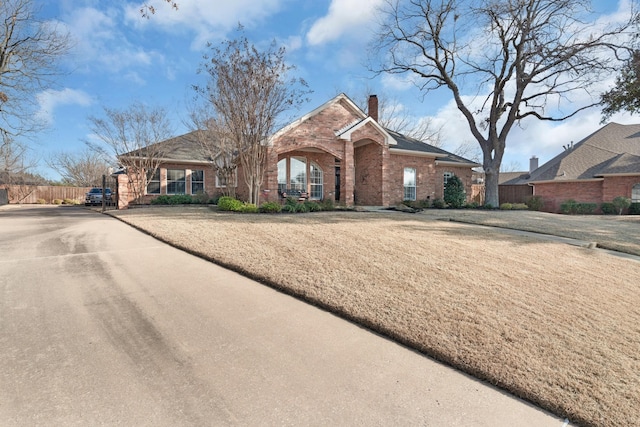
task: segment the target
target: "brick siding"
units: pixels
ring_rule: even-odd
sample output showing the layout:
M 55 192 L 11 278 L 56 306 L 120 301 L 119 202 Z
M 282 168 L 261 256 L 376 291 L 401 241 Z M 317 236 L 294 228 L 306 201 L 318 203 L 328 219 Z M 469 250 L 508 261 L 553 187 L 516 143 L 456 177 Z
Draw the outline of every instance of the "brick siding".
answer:
M 595 212 L 600 212 L 599 205 L 604 202 L 611 202 L 615 197 L 622 196 L 631 198 L 632 189 L 634 185 L 640 183 L 640 176 L 609 176 L 595 181 L 553 182 L 535 184 L 534 194 L 543 198 L 544 204 L 543 210 L 547 212 L 552 212 L 559 213 L 561 204 L 567 200 L 572 199 L 580 203 L 594 203 L 598 204 L 598 210 Z

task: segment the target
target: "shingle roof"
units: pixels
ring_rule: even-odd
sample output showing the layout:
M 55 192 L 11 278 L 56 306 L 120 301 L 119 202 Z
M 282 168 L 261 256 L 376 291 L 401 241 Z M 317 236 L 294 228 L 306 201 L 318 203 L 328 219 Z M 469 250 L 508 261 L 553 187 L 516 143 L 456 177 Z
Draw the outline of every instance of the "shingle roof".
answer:
M 500 172 L 499 177 L 499 185 L 516 185 L 526 183 L 530 176 L 528 172 L 519 171 L 521 172 Z
M 538 181 L 555 181 L 585 179 L 592 179 L 606 174 L 619 173 L 640 173 L 640 125 L 623 125 L 615 123 L 610 123 L 593 133 L 555 157 L 531 173 L 529 178 L 519 183 Z
M 426 153 L 429 154 L 433 154 L 438 160 L 467 165 L 472 164 L 476 166 L 482 166 L 470 160 L 469 160 L 419 140 L 398 133 L 389 129 L 384 129 L 396 140 L 397 144 L 391 148 L 398 150 L 402 150 Z
M 197 137 L 198 130 L 186 134 L 175 137 L 126 154 L 123 156 L 134 156 L 139 154 L 143 156 L 149 152 L 153 152 L 161 158 L 165 160 L 185 161 L 194 162 L 210 162 L 211 160 L 202 149 Z

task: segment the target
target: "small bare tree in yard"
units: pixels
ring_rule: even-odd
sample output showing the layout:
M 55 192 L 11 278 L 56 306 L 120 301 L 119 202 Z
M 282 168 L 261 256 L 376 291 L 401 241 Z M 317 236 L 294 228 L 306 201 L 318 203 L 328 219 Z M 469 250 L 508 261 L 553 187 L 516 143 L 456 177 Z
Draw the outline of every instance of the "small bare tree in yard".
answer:
M 375 49 L 386 54 L 374 68 L 379 73 L 408 74 L 413 77 L 418 88 L 425 93 L 441 88 L 448 90 L 482 151 L 482 161 L 486 177 L 486 202 L 498 207 L 498 175 L 509 133 L 516 124 L 528 117 L 551 121 L 561 121 L 599 103 L 599 98 L 578 105 L 565 102 L 574 92 L 581 92 L 589 97 L 592 88 L 619 68 L 618 59 L 627 59 L 633 50 L 627 33 L 638 19 L 632 12 L 625 22 L 606 24 L 596 21 L 589 11 L 590 0 L 387 0 L 384 19 Z
M 172 129 L 166 110 L 160 107 L 148 107 L 141 103 L 135 103 L 125 109 L 121 110 L 104 108 L 104 117 L 97 117 L 93 116 L 89 118 L 91 130 L 97 141 L 87 142 L 91 148 L 115 160 L 125 170 L 134 199 L 139 203 L 146 192 L 147 183 L 155 174 L 163 157 L 173 148 L 172 143 L 169 139 L 172 135 Z
M 63 184 L 73 186 L 83 187 L 98 186 L 102 186 L 102 176 L 108 173 L 109 165 L 105 160 L 103 155 L 96 151 L 87 147 L 83 150 L 78 152 L 67 152 L 61 151 L 54 154 L 46 161 L 49 166 L 60 174 Z
M 57 60 L 68 51 L 70 45 L 68 35 L 50 22 L 43 22 L 37 18 L 33 0 L 2 0 L 0 4 L 0 133 L 14 138 L 40 130 L 43 126 L 35 112 L 38 106 L 36 94 L 50 86 L 54 77 L 59 74 L 57 67 Z
M 238 39 L 224 41 L 220 47 L 209 46 L 211 50 L 210 54 L 204 56 L 203 71 L 208 74 L 208 83 L 204 86 L 194 86 L 195 91 L 211 104 L 215 126 L 222 129 L 229 138 L 243 171 L 243 177 L 249 191 L 249 203 L 259 204 L 260 189 L 264 179 L 268 138 L 275 130 L 279 116 L 288 109 L 299 106 L 304 100 L 306 84 L 303 80 L 288 76 L 294 67 L 285 63 L 285 47 L 277 48 L 274 41 L 265 51 L 260 50 L 250 43 L 242 34 Z
M 203 155 L 212 161 L 212 169 L 216 175 L 223 195 L 235 198 L 235 181 L 237 173 L 238 154 L 229 134 L 225 127 L 216 119 L 210 102 L 203 102 L 196 105 L 192 105 L 189 112 L 189 121 L 188 126 L 194 131 L 193 134 L 201 148 Z

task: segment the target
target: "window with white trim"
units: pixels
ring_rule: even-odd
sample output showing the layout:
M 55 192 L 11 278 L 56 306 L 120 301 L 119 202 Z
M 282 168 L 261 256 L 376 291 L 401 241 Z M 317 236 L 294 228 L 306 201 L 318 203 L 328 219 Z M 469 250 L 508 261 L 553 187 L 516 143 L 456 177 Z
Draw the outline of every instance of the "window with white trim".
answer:
M 186 171 L 183 169 L 167 169 L 167 194 L 185 194 L 186 186 Z
M 416 168 L 404 168 L 404 200 L 408 200 L 415 201 L 416 199 Z
M 194 195 L 201 193 L 204 193 L 204 170 L 191 170 L 191 194 Z
M 323 200 L 323 172 L 317 164 L 313 162 L 310 162 L 310 198 L 314 200 Z
M 449 179 L 453 177 L 454 174 L 451 172 L 444 172 L 443 177 L 444 187 L 447 184 Z
M 632 188 L 632 192 L 631 197 L 632 203 L 640 203 L 640 183 L 636 183 Z
M 160 169 L 158 168 L 157 167 L 153 175 L 148 178 L 148 181 L 146 191 L 147 194 L 160 194 Z

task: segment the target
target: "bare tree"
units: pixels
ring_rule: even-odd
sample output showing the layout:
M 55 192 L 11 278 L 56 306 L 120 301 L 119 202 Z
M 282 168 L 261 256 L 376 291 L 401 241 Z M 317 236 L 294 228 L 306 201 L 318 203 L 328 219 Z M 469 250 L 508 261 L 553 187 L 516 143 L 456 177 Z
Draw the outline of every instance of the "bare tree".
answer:
M 598 104 L 599 100 L 584 104 L 559 104 L 575 92 L 581 91 L 590 96 L 590 89 L 618 68 L 616 59 L 630 56 L 629 38 L 623 35 L 637 20 L 635 13 L 623 24 L 602 26 L 588 23 L 590 0 L 408 0 L 404 1 L 388 0 L 376 47 L 378 52 L 389 52 L 374 69 L 378 72 L 397 74 L 407 73 L 415 78 L 416 85 L 424 93 L 441 88 L 448 89 L 483 152 L 483 165 L 486 175 L 486 202 L 498 207 L 498 175 L 508 136 L 515 123 L 528 117 L 554 121 L 564 120 L 587 108 Z M 465 90 L 477 95 L 465 98 Z
M 15 203 L 19 203 L 35 190 L 34 186 L 46 184 L 46 180 L 42 177 L 31 172 L 37 166 L 38 160 L 29 155 L 29 149 L 25 144 L 15 141 L 9 135 L 5 134 L 0 137 L 0 184 L 4 184 L 8 191 L 9 200 Z
M 201 103 L 191 105 L 189 109 L 189 122 L 186 124 L 194 131 L 193 134 L 201 148 L 203 155 L 207 158 L 211 160 L 211 166 L 220 184 L 223 195 L 228 196 L 235 197 L 235 182 L 237 174 L 238 154 L 229 133 L 221 123 L 215 117 L 211 103 L 207 102 L 199 102 Z
M 149 19 L 151 15 L 155 14 L 156 10 L 155 6 L 152 5 L 147 3 L 145 3 L 141 5 L 140 9 L 140 13 L 142 17 Z M 174 10 L 178 10 L 178 3 L 172 0 L 165 0 L 165 2 L 169 4 Z
M 249 202 L 259 204 L 260 189 L 264 179 L 268 138 L 275 130 L 279 116 L 289 108 L 298 107 L 305 101 L 306 87 L 304 80 L 289 76 L 294 67 L 285 62 L 285 47 L 277 48 L 274 41 L 263 52 L 250 43 L 242 32 L 237 39 L 224 41 L 219 47 L 209 46 L 211 53 L 204 56 L 203 71 L 208 74 L 208 83 L 204 86 L 194 86 L 195 91 L 211 104 L 213 115 L 216 125 L 224 129 L 233 145 L 243 172 L 243 178 L 249 190 Z
M 54 154 L 46 161 L 49 166 L 60 174 L 62 178 L 62 182 L 66 185 L 82 187 L 97 186 L 102 186 L 102 176 L 108 172 L 109 166 L 103 155 L 87 147 L 83 150 L 78 152 L 70 152 L 60 151 Z
M 62 31 L 53 23 L 41 21 L 37 18 L 33 0 L 2 0 L 0 4 L 0 133 L 14 138 L 40 130 L 43 126 L 34 112 L 37 107 L 36 93 L 50 86 L 55 76 L 59 74 L 56 61 L 69 50 L 70 45 L 68 34 Z
M 500 172 L 510 173 L 522 171 L 522 167 L 520 163 L 516 161 L 510 161 L 509 163 L 501 165 Z
M 125 171 L 128 178 L 129 187 L 133 194 L 135 201 L 141 203 L 146 191 L 148 181 L 155 175 L 162 160 L 173 147 L 171 139 L 172 130 L 167 111 L 160 107 L 148 107 L 141 103 L 137 102 L 122 110 L 104 108 L 104 117 L 97 117 L 93 116 L 89 118 L 91 131 L 98 142 L 94 141 L 87 141 L 88 145 L 102 154 L 115 160 Z
M 441 134 L 441 127 L 436 127 L 430 117 L 418 118 L 413 115 L 400 103 L 396 97 L 391 94 L 374 90 L 367 86 L 355 99 L 356 104 L 364 111 L 368 110 L 369 96 L 375 93 L 379 99 L 378 108 L 378 122 L 381 126 L 417 140 L 425 142 L 437 147 L 441 147 L 442 143 Z

